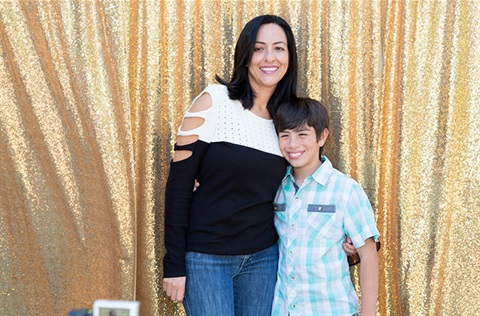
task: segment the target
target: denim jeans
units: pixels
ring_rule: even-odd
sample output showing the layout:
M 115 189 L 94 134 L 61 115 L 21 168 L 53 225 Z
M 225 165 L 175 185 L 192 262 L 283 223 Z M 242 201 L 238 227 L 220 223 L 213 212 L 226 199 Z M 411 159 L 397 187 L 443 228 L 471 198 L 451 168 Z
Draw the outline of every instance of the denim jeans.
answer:
M 187 278 L 185 298 L 183 302 L 186 313 L 189 316 L 270 316 L 276 280 L 278 260 L 278 246 L 275 244 L 270 247 L 256 253 L 248 255 L 215 255 L 193 252 L 187 252 L 186 257 Z

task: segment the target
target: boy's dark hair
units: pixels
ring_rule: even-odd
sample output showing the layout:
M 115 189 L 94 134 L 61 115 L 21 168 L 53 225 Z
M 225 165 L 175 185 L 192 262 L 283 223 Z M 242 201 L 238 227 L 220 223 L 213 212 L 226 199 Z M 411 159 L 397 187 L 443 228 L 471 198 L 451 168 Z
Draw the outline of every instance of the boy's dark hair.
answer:
M 273 118 L 277 134 L 286 130 L 296 130 L 305 126 L 312 126 L 315 130 L 317 141 L 319 140 L 321 135 L 325 129 L 328 129 L 329 121 L 329 116 L 327 111 L 321 102 L 310 98 L 297 98 L 294 100 L 288 100 L 283 102 L 278 106 Z M 320 156 L 323 152 L 323 146 L 320 149 Z
M 289 58 L 289 65 L 286 73 L 277 86 L 273 94 L 268 101 L 267 108 L 271 116 L 272 116 L 280 102 L 296 96 L 297 81 L 298 73 L 298 65 L 296 47 L 294 36 L 290 26 L 285 20 L 280 17 L 273 15 L 263 15 L 254 18 L 245 25 L 236 43 L 234 59 L 234 68 L 232 76 L 229 82 L 221 78 L 217 74 L 215 77 L 218 82 L 228 87 L 230 99 L 241 101 L 245 109 L 251 109 L 253 105 L 254 93 L 249 82 L 248 71 L 247 67 L 251 59 L 253 52 L 258 31 L 261 25 L 273 23 L 280 26 L 284 31 L 286 35 Z

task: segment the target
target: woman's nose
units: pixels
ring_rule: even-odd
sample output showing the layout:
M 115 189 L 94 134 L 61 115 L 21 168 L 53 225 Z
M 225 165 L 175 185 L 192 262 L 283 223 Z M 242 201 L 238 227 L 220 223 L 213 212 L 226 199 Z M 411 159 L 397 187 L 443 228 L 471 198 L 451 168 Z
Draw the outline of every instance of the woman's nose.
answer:
M 274 61 L 275 57 L 272 50 L 270 49 L 266 49 L 265 52 L 265 61 L 271 62 Z

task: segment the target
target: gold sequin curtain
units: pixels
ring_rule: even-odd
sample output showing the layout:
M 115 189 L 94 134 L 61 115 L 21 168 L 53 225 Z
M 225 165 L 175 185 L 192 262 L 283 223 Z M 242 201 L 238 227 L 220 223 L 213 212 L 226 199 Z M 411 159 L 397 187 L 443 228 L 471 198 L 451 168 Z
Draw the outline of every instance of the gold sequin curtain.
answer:
M 378 224 L 386 246 L 381 253 L 380 315 L 478 315 L 480 308 L 480 249 L 475 236 L 480 227 L 480 174 L 478 167 L 480 160 L 480 38 L 480 2 L 468 1 L 391 1 L 383 7 L 385 14 L 382 27 L 383 68 L 379 134 L 376 161 L 376 179 L 375 196 Z
M 475 1 L 321 1 L 313 0 L 227 1 L 201 0 L 168 1 L 0 1 L 0 315 L 26 315 L 41 314 L 65 315 L 70 308 L 91 306 L 96 298 L 140 300 L 142 315 L 183 315 L 183 310 L 164 298 L 161 290 L 163 243 L 163 192 L 176 129 L 192 98 L 214 79 L 215 74 L 228 78 L 232 71 L 234 42 L 244 24 L 256 15 L 268 13 L 281 15 L 290 23 L 296 37 L 299 56 L 300 92 L 322 100 L 330 110 L 332 129 L 326 152 L 336 167 L 358 180 L 368 193 L 375 210 L 383 244 L 380 254 L 379 315 L 475 315 L 480 308 L 480 249 L 474 239 L 479 228 L 479 215 L 480 105 L 480 37 L 480 13 Z
M 134 299 L 135 286 L 136 242 L 134 162 L 131 132 L 132 127 L 128 86 L 127 45 L 125 38 L 128 33 L 128 6 L 121 2 L 59 1 L 0 1 L 0 275 L 0 315 L 65 315 L 73 307 L 91 306 L 95 297 Z

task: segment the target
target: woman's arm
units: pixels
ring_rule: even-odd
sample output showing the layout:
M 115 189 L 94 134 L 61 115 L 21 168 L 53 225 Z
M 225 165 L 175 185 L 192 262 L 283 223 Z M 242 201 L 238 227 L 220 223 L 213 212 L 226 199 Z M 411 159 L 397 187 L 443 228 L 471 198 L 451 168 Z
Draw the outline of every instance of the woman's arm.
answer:
M 199 112 L 207 110 L 213 105 L 209 94 L 205 93 L 195 100 L 188 111 L 190 115 L 184 117 L 180 130 L 182 135 L 177 137 L 176 149 L 172 161 L 166 186 L 165 197 L 165 246 L 167 251 L 163 260 L 164 271 L 163 288 L 167 296 L 171 297 L 173 301 L 182 301 L 185 293 L 186 272 L 185 265 L 185 248 L 186 242 L 185 238 L 188 225 L 188 212 L 193 193 L 191 184 L 195 181 L 203 153 L 206 147 L 199 144 L 194 144 L 198 141 L 199 135 L 192 132 L 200 127 L 205 123 L 205 119 L 199 116 L 192 116 L 195 112 Z

